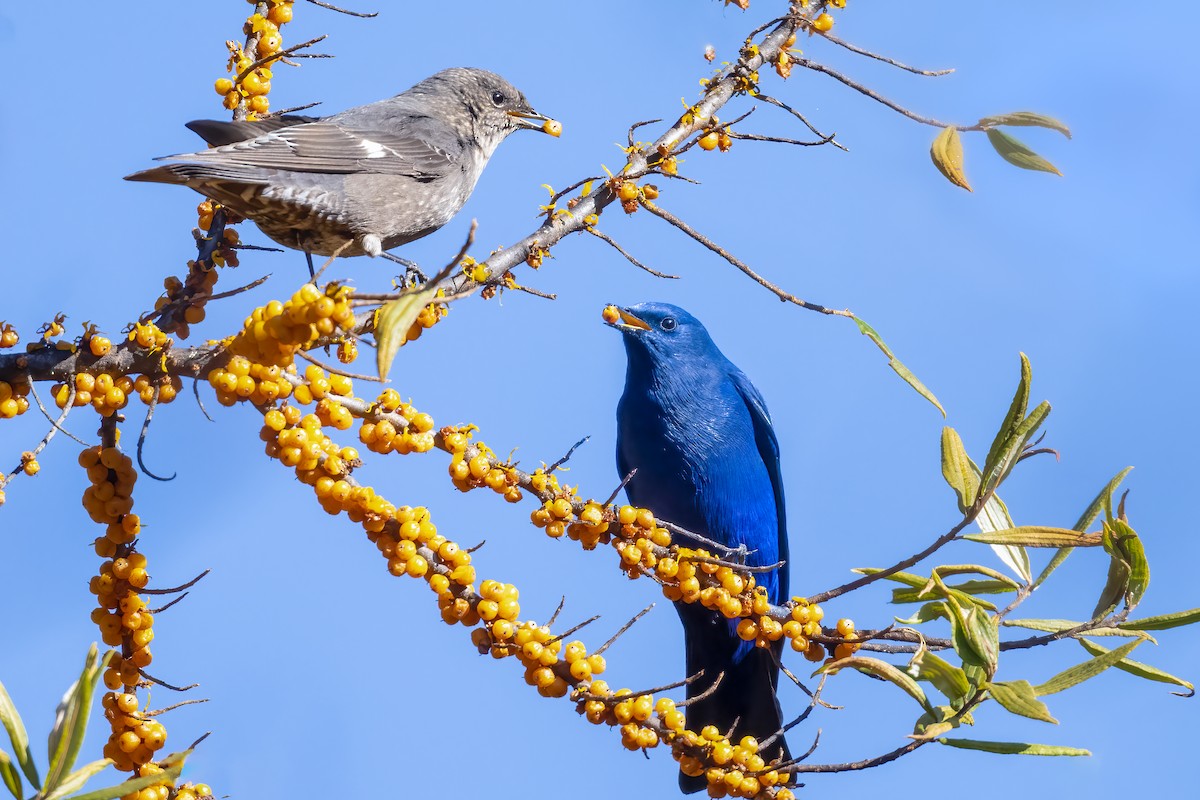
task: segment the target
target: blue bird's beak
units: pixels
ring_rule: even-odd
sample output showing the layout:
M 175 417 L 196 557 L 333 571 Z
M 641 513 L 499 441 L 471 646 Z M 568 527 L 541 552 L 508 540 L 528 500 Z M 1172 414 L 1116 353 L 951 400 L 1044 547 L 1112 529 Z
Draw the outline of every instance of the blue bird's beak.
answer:
M 611 304 L 603 308 L 602 317 L 609 326 L 624 332 L 630 332 L 644 330 L 651 330 L 651 326 L 641 319 L 626 310 Z

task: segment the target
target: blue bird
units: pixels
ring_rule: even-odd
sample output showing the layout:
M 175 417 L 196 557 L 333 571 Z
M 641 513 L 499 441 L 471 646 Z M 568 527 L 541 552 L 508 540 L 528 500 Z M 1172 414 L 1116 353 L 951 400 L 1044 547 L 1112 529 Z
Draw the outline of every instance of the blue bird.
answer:
M 665 303 L 645 303 L 618 311 L 619 319 L 608 324 L 622 332 L 628 360 L 625 388 L 617 410 L 617 466 L 622 478 L 637 469 L 626 488 L 630 501 L 687 530 L 732 548 L 743 544 L 750 552 L 746 563 L 756 566 L 785 565 L 754 575 L 776 605 L 788 599 L 788 550 L 778 444 L 764 400 L 748 378 L 722 354 L 703 325 L 685 310 Z M 688 728 L 697 731 L 714 724 L 724 735 L 733 730 L 733 741 L 750 734 L 762 742 L 783 726 L 776 693 L 781 640 L 769 651 L 737 637 L 736 623 L 696 603 L 676 605 L 685 632 L 687 676 L 703 672 L 703 677 L 686 687 L 688 699 L 704 693 L 723 674 L 712 694 L 686 707 Z M 767 762 L 791 759 L 782 734 L 759 753 Z M 679 774 L 680 789 L 689 794 L 707 787 L 705 777 Z M 704 546 L 696 542 L 680 541 L 683 545 Z

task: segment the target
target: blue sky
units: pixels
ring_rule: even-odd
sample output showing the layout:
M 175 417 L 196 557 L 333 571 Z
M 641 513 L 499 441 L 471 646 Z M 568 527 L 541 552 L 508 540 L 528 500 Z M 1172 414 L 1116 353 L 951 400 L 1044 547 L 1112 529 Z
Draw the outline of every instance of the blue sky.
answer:
M 1022 350 L 1034 364 L 1034 398 L 1053 402 L 1046 443 L 1063 455 L 1022 464 L 1003 492 L 1018 523 L 1069 526 L 1110 476 L 1131 463 L 1129 518 L 1144 538 L 1154 578 L 1139 614 L 1197 607 L 1193 464 L 1197 443 L 1194 316 L 1200 165 L 1195 153 L 1195 8 L 1120 13 L 1072 0 L 1002 14 L 992 5 L 934 1 L 922 5 L 849 3 L 834 32 L 919 66 L 958 69 L 942 79 L 912 77 L 813 41 L 804 50 L 916 110 L 956 122 L 1026 108 L 1065 119 L 1076 138 L 1031 129 L 1017 134 L 1062 169 L 1064 178 L 1012 169 L 978 135 L 965 137 L 972 195 L 950 186 L 928 162 L 933 129 L 910 122 L 820 75 L 796 72 L 788 83 L 764 75 L 764 86 L 847 144 L 850 152 L 740 142 L 726 155 L 689 152 L 681 171 L 703 185 L 666 184 L 659 202 L 801 297 L 861 313 L 939 397 L 972 453 L 982 458 L 1011 395 Z M 180 476 L 166 485 L 143 478 L 135 495 L 154 581 L 168 586 L 213 569 L 187 600 L 157 619 L 154 672 L 176 684 L 199 682 L 207 702 L 166 716 L 172 750 L 211 730 L 188 775 L 234 797 L 361 796 L 381 789 L 425 797 L 440 789 L 496 797 L 673 795 L 676 772 L 667 755 L 623 752 L 615 732 L 586 725 L 567 702 L 541 699 L 521 681 L 519 665 L 477 656 L 463 629 L 444 626 L 424 585 L 391 578 L 359 530 L 323 514 L 286 471 L 262 457 L 255 412 L 208 403 L 214 424 L 186 398 L 158 411 L 145 453 L 152 470 Z M 525 466 L 555 459 L 584 434 L 593 438 L 572 460 L 570 479 L 601 499 L 615 486 L 613 414 L 625 371 L 620 338 L 599 321 L 603 303 L 667 299 L 691 310 L 768 399 L 781 443 L 797 594 L 840 584 L 855 566 L 884 566 L 922 547 L 957 520 L 937 463 L 941 415 L 900 382 L 853 324 L 786 307 L 656 218 L 616 211 L 600 225 L 647 264 L 684 277 L 668 283 L 639 272 L 596 239 L 569 238 L 540 272 L 520 276 L 558 301 L 517 294 L 464 302 L 395 364 L 393 386 L 441 423 L 474 422 L 499 453 L 516 447 Z M 117 334 L 189 257 L 196 194 L 119 180 L 157 156 L 197 146 L 184 121 L 223 113 L 211 88 L 248 5 L 184 0 L 134 12 L 85 4 L 49 28 L 42 10 L 21 3 L 0 13 L 0 36 L 10 76 L 24 75 L 0 119 L 0 163 L 7 185 L 0 317 L 18 325 L 25 339 L 57 310 Z M 322 100 L 328 112 L 391 95 L 444 66 L 475 65 L 500 71 L 566 128 L 560 140 L 523 133 L 504 143 L 459 219 L 400 252 L 425 265 L 441 265 L 457 250 L 472 216 L 480 220 L 476 257 L 531 232 L 546 190 L 617 165 L 629 122 L 676 115 L 710 68 L 700 56 L 706 43 L 731 59 L 744 35 L 784 6 L 755 0 L 747 14 L 711 0 L 572 2 L 389 4 L 375 21 L 349 19 L 299 2 L 288 44 L 327 32 L 334 58 L 276 72 L 275 107 Z M 1163 794 L 1184 782 L 1200 723 L 1196 704 L 1118 672 L 1048 701 L 1060 727 L 1010 717 L 989 703 L 969 737 L 1060 743 L 1092 749 L 1093 759 L 1020 759 L 929 748 L 882 769 L 811 780 L 812 794 L 885 792 L 906 785 L 969 787 L 973 797 Z M 443 533 L 469 545 L 487 539 L 475 562 L 481 575 L 517 583 L 526 615 L 544 620 L 565 594 L 565 622 L 603 614 L 583 638 L 594 646 L 653 599 L 659 606 L 608 653 L 613 686 L 649 687 L 682 677 L 682 645 L 675 616 L 649 582 L 624 580 L 610 555 L 548 540 L 528 524 L 529 502 L 513 508 L 486 491 L 460 497 L 447 480 L 443 454 L 372 460 L 360 475 L 398 503 L 429 505 Z M 58 698 L 97 632 L 88 619 L 95 530 L 77 500 L 84 486 L 74 444 L 60 436 L 43 458 L 39 477 L 14 481 L 0 515 L 7 620 L 0 675 L 41 742 Z M 897 747 L 916 715 L 911 702 L 857 675 L 841 674 L 827 690 L 834 704 L 790 735 L 801 751 L 821 728 L 820 761 L 855 760 Z M 248 253 L 221 288 L 273 273 L 266 287 L 213 306 L 192 341 L 228 335 L 253 305 L 293 292 L 304 272 L 298 254 Z M 1076 617 L 1089 613 L 1106 571 L 1102 555 L 1080 551 L 1027 606 L 1029 616 Z M 1136 657 L 1196 680 L 1200 635 L 1182 629 L 1140 649 Z M 1042 680 L 1085 654 L 1071 644 L 1006 659 L 1000 677 Z M 830 604 L 828 614 L 877 628 L 899 612 L 879 587 Z M 45 432 L 34 414 L 0 424 L 0 452 L 13 462 Z M 334 269 L 368 290 L 387 286 L 388 265 L 360 257 Z M 763 107 L 740 130 L 802 136 L 786 116 Z M 991 560 L 985 548 L 959 544 L 943 561 Z M 78 413 L 69 428 L 90 437 L 95 419 Z M 799 691 L 784 689 L 784 709 L 802 708 Z M 177 700 L 158 689 L 155 706 Z M 248 225 L 245 240 L 268 243 Z

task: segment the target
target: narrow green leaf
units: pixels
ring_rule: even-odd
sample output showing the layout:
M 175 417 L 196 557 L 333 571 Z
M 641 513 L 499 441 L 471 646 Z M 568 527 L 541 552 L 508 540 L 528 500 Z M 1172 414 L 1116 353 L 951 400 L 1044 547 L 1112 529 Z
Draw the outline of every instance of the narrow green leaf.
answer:
M 973 580 L 949 585 L 951 589 L 971 595 L 986 594 L 1002 594 L 1016 591 L 1009 580 Z
M 1033 112 L 1020 111 L 986 117 L 978 121 L 980 126 L 986 127 L 1001 126 L 1028 126 L 1045 128 L 1055 130 L 1063 134 L 1066 138 L 1071 139 L 1070 129 L 1064 123 L 1051 117 Z
M 14 756 L 21 769 L 34 788 L 41 789 L 41 784 L 28 742 L 28 736 L 22 720 L 4 686 L 0 682 L 0 720 L 7 732 L 14 751 Z
M 903 619 L 898 617 L 894 618 L 897 623 L 904 625 L 914 625 L 921 624 L 941 618 L 944 619 L 948 618 L 949 613 L 942 601 L 927 603 L 920 607 L 916 613 L 911 617 L 907 619 Z
M 1130 466 L 1125 468 L 1110 480 L 1081 515 L 1074 527 L 1076 531 L 1084 531 L 1091 527 L 1113 494 L 1134 467 Z
M 964 671 L 952 665 L 923 647 L 911 659 L 908 666 L 908 673 L 917 679 L 929 682 L 951 701 L 961 700 L 967 695 L 971 687 Z
M 1057 619 L 1021 619 L 1011 620 L 1005 619 L 1002 624 L 1009 627 L 1017 627 L 1053 633 L 1080 627 L 1087 623 Z M 1124 630 L 1117 627 L 1106 627 L 1091 628 L 1086 631 L 1087 636 L 1110 636 L 1140 638 L 1144 638 L 1152 643 L 1157 644 L 1156 640 L 1147 633 L 1137 630 Z
M 1138 639 L 1061 672 L 1034 688 L 1039 697 L 1063 691 L 1081 683 L 1103 672 L 1124 658 L 1145 640 Z
M 996 545 L 1001 544 L 1043 548 L 1050 547 L 1059 548 L 1067 546 L 1076 547 L 1088 547 L 1102 545 L 1100 534 L 1080 533 L 1072 530 L 1043 526 L 1020 526 L 1013 528 L 975 534 L 965 534 L 963 538 L 972 541 Z
M 1149 567 L 1140 538 L 1127 522 L 1119 518 L 1112 523 L 1114 536 L 1125 561 L 1129 565 L 1130 573 L 1128 587 L 1130 608 L 1136 606 L 1144 595 L 1150 579 Z
M 851 668 L 862 673 L 876 677 L 894 684 L 919 703 L 928 711 L 933 710 L 924 692 L 913 678 L 892 664 L 878 659 L 858 656 L 850 656 L 822 666 L 812 674 L 816 675 L 843 668 Z
M 933 588 L 926 591 L 910 589 L 893 589 L 891 603 L 896 604 L 916 603 L 930 600 L 937 597 L 954 596 L 963 606 L 977 606 L 989 611 L 994 611 L 998 608 L 992 603 L 984 599 L 948 586 L 940 588 Z
M 1190 610 L 1155 616 L 1119 623 L 1116 627 L 1126 630 L 1144 631 L 1155 630 L 1163 630 L 1192 624 L 1200 622 L 1200 608 L 1190 609 Z
M 72 770 L 85 736 L 95 687 L 113 651 L 108 651 L 100 662 L 97 646 L 93 643 L 86 657 L 84 667 L 79 678 L 67 691 L 57 709 L 55 723 L 49 736 L 49 765 L 43 789 L 43 794 L 51 794 L 56 792 L 60 784 Z
M 396 300 L 384 304 L 376 313 L 374 324 L 374 333 L 377 345 L 376 357 L 378 374 L 381 380 L 386 380 L 397 352 L 408 340 L 409 332 L 421 311 L 434 299 L 436 292 L 430 287 L 404 293 Z
M 136 792 L 146 787 L 177 779 L 183 769 L 185 759 L 192 751 L 189 750 L 173 754 L 158 763 L 164 768 L 159 773 L 131 779 L 110 787 L 72 796 L 70 800 L 112 800 L 119 797 Z
M 1085 749 L 1031 743 L 999 742 L 964 739 L 938 738 L 938 743 L 957 748 L 981 751 L 999 754 L 1015 754 L 1037 756 L 1090 756 L 1091 752 Z
M 1148 680 L 1172 684 L 1184 687 L 1189 691 L 1186 693 L 1173 693 L 1181 696 L 1190 697 L 1195 694 L 1194 685 L 1190 682 L 1144 663 L 1125 658 L 1117 662 L 1114 666 L 1119 669 L 1128 673 Z M 1077 640 L 1085 650 L 1094 656 L 1103 656 L 1111 651 L 1095 643 L 1083 638 L 1077 638 Z
M 871 339 L 888 358 L 888 365 L 910 386 L 939 410 L 945 419 L 946 412 L 934 394 L 898 359 L 873 327 L 860 318 L 854 317 L 855 322 L 861 333 Z
M 937 169 L 952 183 L 969 191 L 973 191 L 966 178 L 963 168 L 964 157 L 961 139 L 957 130 L 952 125 L 942 129 L 931 145 L 930 156 Z
M 914 588 L 920 588 L 926 585 L 929 579 L 914 574 L 901 571 L 889 575 L 884 579 L 905 584 Z M 883 571 L 881 568 L 853 568 L 852 572 L 865 575 L 873 575 Z
M 1103 530 L 1102 540 L 1105 549 L 1110 555 L 1109 568 L 1105 584 L 1092 614 L 1093 619 L 1100 619 L 1113 611 L 1128 592 L 1132 573 L 1131 568 L 1113 532 L 1108 520 L 1102 522 Z
M 1013 165 L 1023 169 L 1048 172 L 1061 176 L 1062 174 L 1055 166 L 1035 152 L 1018 139 L 996 128 L 990 128 L 985 131 L 989 141 L 1000 156 Z
M 950 706 L 940 705 L 923 714 L 915 723 L 913 733 L 908 738 L 916 740 L 930 740 L 958 727 L 965 720 L 963 715 L 959 715 L 956 709 Z
M 989 469 L 985 467 L 981 480 L 981 491 L 986 493 L 999 487 L 1012 471 L 1026 445 L 1039 428 L 1052 409 L 1048 401 L 1043 401 L 1021 422 L 1001 453 L 997 462 Z
M 56 789 L 44 796 L 43 800 L 60 800 L 81 789 L 90 778 L 102 771 L 114 762 L 106 758 L 88 764 L 69 774 L 60 782 Z
M 1020 584 L 1003 573 L 985 566 L 976 564 L 960 564 L 958 565 L 942 565 L 934 568 L 933 572 L 944 579 L 950 576 L 973 574 L 980 574 L 1000 582 L 1013 589 L 1020 588 Z
M 946 601 L 952 632 L 952 646 L 965 665 L 980 667 L 988 677 L 994 673 L 998 651 L 998 632 L 985 611 L 975 606 L 964 608 L 952 597 L 948 597 Z
M 986 476 L 995 471 L 1005 451 L 1009 448 L 1019 426 L 1026 417 L 1031 385 L 1031 364 L 1023 351 L 1020 355 L 1020 379 L 1009 408 L 997 432 L 989 449 L 982 472 Z
M 1058 724 L 1057 720 L 1051 715 L 1047 706 L 1037 698 L 1034 688 L 1025 680 L 1010 682 L 1000 682 L 988 684 L 987 688 L 992 698 L 1004 708 L 1014 714 L 1037 720 Z
M 23 800 L 24 792 L 23 784 L 18 769 L 6 752 L 0 749 L 0 779 L 13 796 L 18 800 Z
M 978 479 L 959 435 L 951 426 L 942 428 L 941 449 L 941 460 L 943 477 L 956 494 L 960 513 L 965 513 L 973 504 L 978 492 Z

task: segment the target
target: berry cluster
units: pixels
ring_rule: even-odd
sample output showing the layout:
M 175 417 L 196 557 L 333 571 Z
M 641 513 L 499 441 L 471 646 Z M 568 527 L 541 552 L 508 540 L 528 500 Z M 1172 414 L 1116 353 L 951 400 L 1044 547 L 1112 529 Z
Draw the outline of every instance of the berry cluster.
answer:
M 499 463 L 489 448 L 481 442 L 471 442 L 474 426 L 442 427 L 440 434 L 442 445 L 451 455 L 449 473 L 456 488 L 464 492 L 475 488 L 486 487 L 503 496 L 508 502 L 515 503 L 522 499 L 523 495 L 519 487 L 520 473 L 510 464 Z
M 340 329 L 347 331 L 353 326 L 354 316 L 349 304 L 350 289 L 331 285 L 325 293 L 311 283 L 307 283 L 286 302 L 273 301 L 257 309 L 246 319 L 242 330 L 226 342 L 226 350 L 232 356 L 225 365 L 211 369 L 207 377 L 222 405 L 232 405 L 241 400 L 248 400 L 256 405 L 267 405 L 279 398 L 285 399 L 295 393 L 297 402 L 304 404 L 325 398 L 328 393 L 345 395 L 351 392 L 350 380 L 338 375 L 325 376 L 320 367 L 309 367 L 305 374 L 310 383 L 293 386 L 295 354 Z
M 30 406 L 27 396 L 31 389 L 31 384 L 27 381 L 21 380 L 13 383 L 0 380 L 0 419 L 9 419 L 20 415 L 26 412 Z
M 650 693 L 636 694 L 628 689 L 611 690 L 603 679 L 580 684 L 572 696 L 577 702 L 577 711 L 593 723 L 619 727 L 623 746 L 632 751 L 656 747 L 661 743 L 669 746 L 683 773 L 692 776 L 705 776 L 709 784 L 709 794 L 713 797 L 771 797 L 775 800 L 792 800 L 794 793 L 785 786 L 790 776 L 773 768 L 758 754 L 759 744 L 755 737 L 745 736 L 735 743 L 714 726 L 707 726 L 698 732 L 687 729 L 685 713 L 669 697 L 656 698 Z
M 235 78 L 220 78 L 214 82 L 214 90 L 223 97 L 223 106 L 231 111 L 246 106 L 248 119 L 253 119 L 268 112 L 272 73 L 268 65 L 278 58 L 283 48 L 283 40 L 279 28 L 293 19 L 293 0 L 267 0 L 269 7 L 265 16 L 256 12 L 248 17 L 243 30 L 247 37 L 245 48 L 231 43 L 227 69 Z M 253 51 L 253 58 L 247 50 Z
M 373 406 L 369 418 L 364 419 L 359 430 L 359 440 L 371 451 L 383 454 L 395 451 L 402 454 L 427 452 L 435 447 L 434 420 L 429 414 L 418 411 L 411 403 L 403 401 L 395 389 L 386 389 L 381 393 Z

